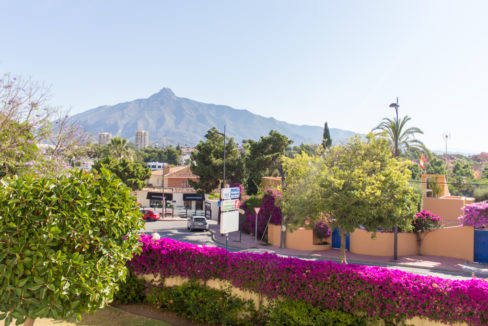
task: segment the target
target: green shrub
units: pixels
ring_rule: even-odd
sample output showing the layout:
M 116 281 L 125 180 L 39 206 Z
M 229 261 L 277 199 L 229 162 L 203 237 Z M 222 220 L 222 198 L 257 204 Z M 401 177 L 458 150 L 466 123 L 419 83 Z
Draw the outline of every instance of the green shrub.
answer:
M 153 287 L 148 291 L 147 302 L 162 310 L 175 312 L 179 315 L 193 321 L 215 325 L 259 325 L 282 326 L 313 326 L 317 325 L 326 326 L 370 325 L 373 319 L 355 316 L 351 314 L 339 311 L 326 310 L 315 307 L 309 303 L 287 300 L 277 301 L 268 307 L 262 307 L 261 311 L 256 310 L 252 301 L 246 301 L 231 295 L 230 290 L 218 290 L 209 288 L 193 281 L 180 286 L 170 287 Z
M 293 301 L 289 300 L 275 302 L 269 309 L 268 314 L 268 320 L 266 325 L 273 326 L 313 326 L 317 325 L 326 326 L 341 326 L 354 325 L 356 326 L 367 325 L 368 319 L 355 316 L 344 312 L 320 309 L 311 305 L 310 303 Z
M 114 302 L 120 304 L 141 303 L 145 301 L 146 297 L 145 292 L 146 286 L 145 281 L 136 277 L 133 272 L 129 272 L 125 280 L 119 280 L 119 290 L 115 293 L 114 298 Z
M 153 287 L 148 292 L 147 301 L 158 308 L 167 311 L 172 311 L 192 321 L 217 325 L 255 325 L 259 324 L 257 318 L 258 314 L 252 301 L 246 301 L 231 295 L 230 290 L 223 291 L 209 288 L 201 285 L 196 282 L 189 282 L 180 286 L 170 287 Z
M 44 317 L 57 319 L 80 318 L 82 313 L 95 311 L 112 300 L 119 280 L 125 278 L 127 261 L 132 258 L 134 252 L 140 252 L 139 231 L 143 225 L 135 198 L 130 195 L 130 189 L 104 168 L 98 176 L 81 171 L 73 171 L 67 176 L 41 178 L 30 176 L 8 178 L 0 180 L 0 276 L 0 312 L 8 312 L 0 315 L 7 326 L 15 318 L 17 322 Z
M 480 187 L 474 190 L 474 195 L 476 203 L 477 202 L 485 201 L 488 200 L 488 185 L 480 185 Z

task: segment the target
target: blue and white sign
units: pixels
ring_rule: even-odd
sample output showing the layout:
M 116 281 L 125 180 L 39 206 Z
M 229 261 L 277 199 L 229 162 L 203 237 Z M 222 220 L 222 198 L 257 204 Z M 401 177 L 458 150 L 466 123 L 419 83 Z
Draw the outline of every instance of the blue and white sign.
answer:
M 221 191 L 221 196 L 222 200 L 228 200 L 235 199 L 239 199 L 240 195 L 240 188 L 238 187 L 233 187 L 231 188 L 222 188 Z

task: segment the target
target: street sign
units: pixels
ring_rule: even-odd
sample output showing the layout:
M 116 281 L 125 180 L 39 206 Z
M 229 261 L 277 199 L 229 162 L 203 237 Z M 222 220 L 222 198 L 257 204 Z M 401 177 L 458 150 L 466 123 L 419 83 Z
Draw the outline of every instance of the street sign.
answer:
M 226 234 L 232 232 L 238 231 L 239 229 L 239 213 L 236 209 L 235 211 L 223 212 L 221 213 L 220 232 L 222 234 Z
M 240 197 L 240 188 L 238 187 L 233 187 L 231 188 L 222 188 L 221 191 L 221 198 L 222 200 L 239 199 Z
M 254 207 L 255 214 L 258 215 L 261 208 L 259 207 Z
M 228 211 L 239 210 L 240 205 L 239 200 L 223 200 L 225 201 L 221 201 L 221 210 L 225 212 Z

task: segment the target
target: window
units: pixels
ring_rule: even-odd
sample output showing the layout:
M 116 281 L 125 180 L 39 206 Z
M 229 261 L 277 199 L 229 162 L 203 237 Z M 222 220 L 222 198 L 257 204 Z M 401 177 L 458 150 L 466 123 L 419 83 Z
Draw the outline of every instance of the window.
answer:
M 181 187 L 184 188 L 188 188 L 189 186 L 188 181 L 182 181 L 181 183 Z

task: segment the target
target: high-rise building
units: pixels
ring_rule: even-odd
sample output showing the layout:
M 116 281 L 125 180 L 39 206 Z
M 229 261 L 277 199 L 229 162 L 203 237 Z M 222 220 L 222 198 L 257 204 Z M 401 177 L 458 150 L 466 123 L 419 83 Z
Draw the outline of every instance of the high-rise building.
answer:
M 102 132 L 104 133 L 99 133 L 99 145 L 104 145 L 110 142 L 112 138 L 112 136 L 111 134 L 107 132 Z
M 149 135 L 148 131 L 144 130 L 137 130 L 135 134 L 135 148 L 136 150 L 140 150 L 149 146 Z

